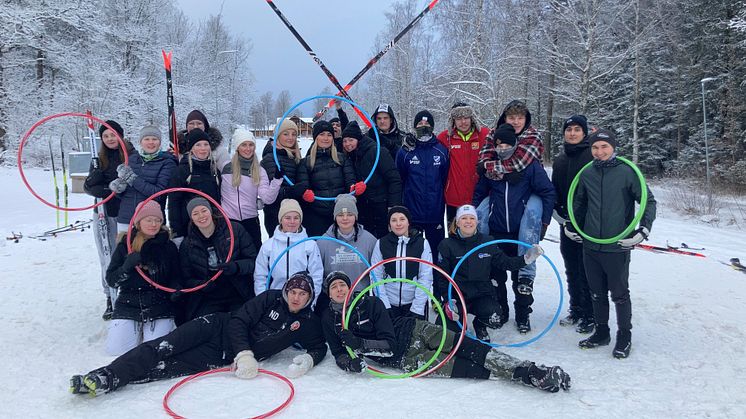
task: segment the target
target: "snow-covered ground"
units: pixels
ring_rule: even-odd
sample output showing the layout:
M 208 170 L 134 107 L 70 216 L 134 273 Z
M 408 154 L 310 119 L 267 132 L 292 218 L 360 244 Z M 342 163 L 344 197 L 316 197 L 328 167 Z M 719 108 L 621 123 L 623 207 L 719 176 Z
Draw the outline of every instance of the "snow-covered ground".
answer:
M 729 228 L 717 229 L 684 220 L 663 206 L 649 241 L 655 244 L 682 243 L 705 248 L 708 259 L 634 251 L 630 283 L 633 306 L 633 347 L 630 359 L 620 361 L 611 357 L 611 347 L 582 351 L 576 345 L 581 336 L 569 328 L 554 327 L 545 337 L 529 347 L 505 350 L 513 355 L 542 363 L 562 365 L 573 377 L 572 391 L 553 395 L 505 381 L 429 379 L 386 380 L 340 372 L 330 355 L 307 375 L 295 380 L 296 398 L 278 417 L 339 418 L 441 418 L 544 417 L 746 417 L 746 325 L 746 276 L 718 262 L 735 256 L 746 260 L 743 232 Z M 107 324 L 101 319 L 104 303 L 92 231 L 66 233 L 43 242 L 24 238 L 18 243 L 0 240 L 0 262 L 3 268 L 0 314 L 0 358 L 5 366 L 0 370 L 0 417 L 89 418 L 142 418 L 167 417 L 160 404 L 164 394 L 177 380 L 129 386 L 118 392 L 94 399 L 68 394 L 68 377 L 109 363 L 103 347 Z M 240 380 L 229 375 L 206 377 L 182 388 L 173 399 L 172 409 L 190 418 L 230 418 L 255 416 L 282 402 L 288 393 L 283 384 L 270 378 Z M 21 183 L 16 169 L 0 169 L 2 215 L 0 229 L 3 238 L 12 232 L 39 233 L 55 226 L 55 213 L 32 197 Z M 540 264 L 532 322 L 536 334 L 550 322 L 558 302 L 558 285 L 549 268 Z M 260 366 L 284 374 L 295 351 L 290 349 Z M 28 174 L 35 187 L 50 198 L 50 173 L 32 169 Z M 493 334 L 493 341 L 514 342 L 522 339 L 511 323 Z M 547 255 L 564 271 L 557 243 L 544 242 Z M 90 197 L 72 194 L 71 206 L 90 204 Z M 91 217 L 89 212 L 70 214 L 70 222 Z M 548 235 L 556 237 L 559 229 L 553 224 Z

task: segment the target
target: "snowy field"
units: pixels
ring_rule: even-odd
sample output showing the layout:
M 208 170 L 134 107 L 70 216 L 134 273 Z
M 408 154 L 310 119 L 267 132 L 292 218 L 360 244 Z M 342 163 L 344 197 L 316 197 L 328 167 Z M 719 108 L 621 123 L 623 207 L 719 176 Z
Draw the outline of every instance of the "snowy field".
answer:
M 296 399 L 278 418 L 381 418 L 638 417 L 746 417 L 746 276 L 718 262 L 735 256 L 746 260 L 743 232 L 733 228 L 717 229 L 688 221 L 667 209 L 664 201 L 650 239 L 651 244 L 682 243 L 706 248 L 707 259 L 633 251 L 630 283 L 633 306 L 633 348 L 629 360 L 612 359 L 612 346 L 583 351 L 576 346 L 581 336 L 569 328 L 555 327 L 542 339 L 529 347 L 506 350 L 515 356 L 565 368 L 572 377 L 572 390 L 566 393 L 550 394 L 510 382 L 436 379 L 385 380 L 340 371 L 329 354 L 323 363 L 295 381 Z M 66 233 L 46 241 L 23 238 L 18 244 L 3 239 L 13 231 L 27 234 L 40 233 L 55 226 L 55 213 L 32 197 L 24 188 L 15 169 L 0 168 L 1 202 L 5 205 L 0 225 L 0 259 L 3 269 L 0 315 L 0 357 L 5 365 L 0 371 L 0 418 L 167 418 L 161 406 L 162 397 L 177 380 L 128 386 L 122 390 L 96 399 L 68 394 L 68 377 L 107 364 L 112 359 L 104 354 L 106 323 L 100 319 L 104 304 L 96 252 L 91 231 Z M 234 418 L 258 415 L 281 403 L 288 393 L 282 383 L 266 377 L 246 381 L 224 374 L 197 381 L 179 390 L 170 406 L 189 418 Z M 558 284 L 547 264 L 539 265 L 532 324 L 536 334 L 550 322 L 558 303 Z M 288 350 L 260 366 L 284 374 L 296 351 Z M 46 197 L 52 197 L 50 173 L 32 169 L 28 176 Z M 523 339 L 515 330 L 513 321 L 492 335 L 495 342 L 516 342 Z M 564 271 L 557 243 L 543 242 L 548 256 Z M 92 199 L 83 195 L 72 195 L 71 206 L 88 205 Z M 90 218 L 90 213 L 70 213 L 70 222 Z M 559 228 L 553 223 L 548 234 L 557 238 Z

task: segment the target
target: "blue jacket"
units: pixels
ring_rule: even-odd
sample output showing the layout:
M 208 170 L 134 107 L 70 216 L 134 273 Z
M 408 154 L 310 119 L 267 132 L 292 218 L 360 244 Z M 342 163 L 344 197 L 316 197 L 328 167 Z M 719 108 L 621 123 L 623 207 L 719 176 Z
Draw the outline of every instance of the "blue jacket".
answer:
M 549 225 L 556 198 L 555 189 L 542 165 L 538 160 L 534 160 L 527 168 L 521 171 L 505 174 L 501 180 L 497 181 L 481 176 L 475 190 L 472 202 L 477 206 L 488 195 L 490 199 L 490 211 L 489 228 L 491 233 L 518 233 L 522 216 L 527 202 L 531 195 L 535 194 L 542 199 L 542 223 Z
M 396 159 L 396 165 L 401 177 L 403 185 L 402 202 L 410 210 L 413 223 L 442 223 L 445 209 L 444 191 L 447 180 L 449 168 L 448 150 L 433 135 L 427 143 L 418 141 L 415 150 L 407 152 L 403 148 L 398 151 Z
M 118 195 L 121 201 L 117 222 L 122 224 L 129 223 L 135 211 L 137 205 L 153 194 L 167 188 L 174 172 L 177 166 L 176 158 L 171 154 L 161 151 L 159 156 L 152 160 L 146 163 L 138 152 L 134 152 L 129 155 L 129 165 L 137 176 L 132 185 L 127 187 L 125 191 Z M 155 200 L 165 209 L 166 196 L 164 194 Z

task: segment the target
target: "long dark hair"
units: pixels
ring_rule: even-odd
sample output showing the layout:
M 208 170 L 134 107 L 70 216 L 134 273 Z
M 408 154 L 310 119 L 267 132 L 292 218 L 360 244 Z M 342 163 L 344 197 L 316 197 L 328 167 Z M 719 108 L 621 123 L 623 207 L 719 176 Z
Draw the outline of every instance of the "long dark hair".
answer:
M 109 148 L 103 143 L 103 140 L 99 140 L 99 146 L 98 155 L 100 163 L 100 168 L 105 171 L 109 166 L 108 152 Z M 126 153 L 129 154 L 133 149 L 131 143 L 125 139 L 122 139 L 126 147 Z M 117 144 L 119 152 L 120 162 L 125 162 L 124 152 L 121 147 L 118 141 Z

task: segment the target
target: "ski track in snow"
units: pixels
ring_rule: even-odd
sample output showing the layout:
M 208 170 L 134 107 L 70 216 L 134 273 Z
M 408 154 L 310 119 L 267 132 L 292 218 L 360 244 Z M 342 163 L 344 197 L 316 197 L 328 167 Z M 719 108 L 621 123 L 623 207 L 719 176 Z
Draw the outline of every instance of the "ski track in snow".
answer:
M 498 381 L 431 379 L 384 380 L 363 374 L 348 374 L 337 368 L 330 354 L 304 377 L 293 380 L 297 394 L 291 405 L 277 417 L 342 418 L 518 417 L 573 417 L 581 414 L 593 417 L 746 417 L 746 358 L 745 354 L 746 276 L 717 262 L 734 257 L 745 258 L 742 233 L 734 229 L 718 229 L 693 223 L 662 207 L 663 216 L 655 222 L 649 242 L 665 245 L 666 240 L 706 248 L 707 259 L 634 250 L 630 276 L 633 311 L 633 347 L 629 360 L 617 360 L 611 357 L 612 345 L 593 350 L 580 350 L 576 343 L 583 337 L 570 328 L 556 326 L 542 339 L 528 347 L 505 350 L 515 356 L 550 365 L 561 365 L 573 377 L 571 392 L 550 394 L 517 384 Z M 113 418 L 167 417 L 160 404 L 163 396 L 176 380 L 129 386 L 120 391 L 97 398 L 68 394 L 68 377 L 105 365 L 113 359 L 104 354 L 106 323 L 100 319 L 104 308 L 98 261 L 91 231 L 65 233 L 44 242 L 24 238 L 17 243 L 0 241 L 0 258 L 3 268 L 3 303 L 0 307 L 0 356 L 5 362 L 0 374 L 0 417 Z M 287 396 L 287 385 L 266 375 L 254 380 L 240 380 L 229 374 L 203 377 L 183 387 L 172 398 L 171 409 L 190 418 L 229 418 L 255 416 L 280 404 Z M 27 234 L 40 233 L 55 226 L 55 213 L 26 192 L 15 169 L 1 168 L 0 173 L 5 216 L 0 222 L 0 234 L 10 235 L 11 230 Z M 552 318 L 558 300 L 556 280 L 547 265 L 538 267 L 531 338 L 541 331 Z M 289 349 L 259 366 L 284 374 L 297 350 Z M 51 196 L 51 172 L 28 170 L 30 181 L 46 196 Z M 492 332 L 493 341 L 514 342 L 528 338 L 515 332 L 513 319 L 500 330 Z M 547 255 L 564 271 L 557 243 L 543 242 Z M 71 205 L 89 205 L 90 196 L 71 194 Z M 70 222 L 91 217 L 90 212 L 69 214 Z M 549 234 L 556 237 L 560 232 L 553 222 Z

